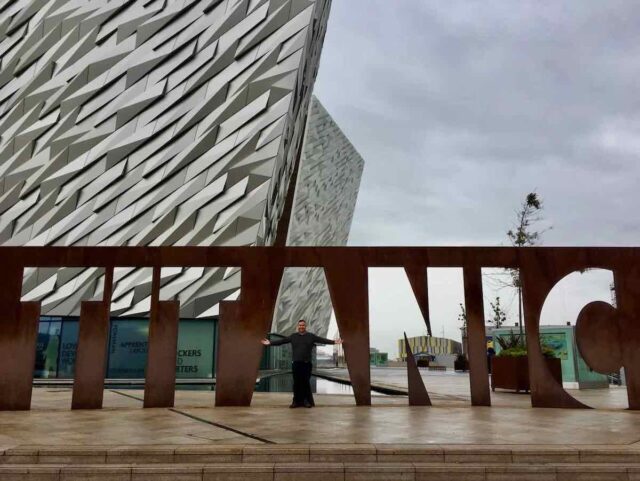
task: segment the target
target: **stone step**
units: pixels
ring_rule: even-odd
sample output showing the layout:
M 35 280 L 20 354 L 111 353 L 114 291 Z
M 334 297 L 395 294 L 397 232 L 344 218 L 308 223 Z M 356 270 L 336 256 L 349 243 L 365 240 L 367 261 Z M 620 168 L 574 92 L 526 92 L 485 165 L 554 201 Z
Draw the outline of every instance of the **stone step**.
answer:
M 579 446 L 496 445 L 416 445 L 394 444 L 342 444 L 281 445 L 269 444 L 232 445 L 208 445 L 67 446 L 21 446 L 0 450 L 0 465 L 55 465 L 146 464 L 191 464 L 196 463 L 215 464 L 232 463 L 236 464 L 269 463 L 399 463 L 468 464 L 472 463 L 505 465 L 510 464 L 640 464 L 640 445 L 606 446 L 587 445 Z
M 492 464 L 423 463 L 225 463 L 221 464 L 208 464 L 98 465 L 73 466 L 69 465 L 0 465 L 0 480 L 7 481 L 219 481 L 429 481 L 471 480 L 478 481 L 640 481 L 640 464 L 524 464 Z

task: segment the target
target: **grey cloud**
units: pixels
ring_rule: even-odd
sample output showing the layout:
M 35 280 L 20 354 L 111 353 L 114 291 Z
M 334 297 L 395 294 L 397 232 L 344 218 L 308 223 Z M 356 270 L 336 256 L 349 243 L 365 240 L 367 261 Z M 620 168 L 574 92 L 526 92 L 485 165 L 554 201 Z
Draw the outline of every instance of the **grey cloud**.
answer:
M 640 179 L 640 102 L 636 88 L 640 73 L 639 10 L 635 2 L 590 0 L 555 1 L 463 0 L 434 1 L 402 0 L 334 0 L 315 92 L 367 162 L 350 236 L 351 245 L 507 245 L 506 232 L 524 195 L 536 187 L 545 202 L 545 225 L 554 227 L 543 236 L 545 245 L 638 245 L 640 230 L 637 214 Z M 394 333 L 400 338 L 402 328 L 419 335 L 421 322 L 401 285 L 401 274 L 374 277 L 381 286 L 371 299 L 383 292 L 393 309 L 378 307 L 382 303 L 371 300 L 372 344 L 396 355 Z M 573 321 L 579 304 L 589 297 L 608 297 L 607 280 L 576 276 L 551 304 L 554 322 Z M 433 300 L 434 330 L 458 339 L 457 313 L 462 290 L 457 280 L 443 288 Z M 486 292 L 486 306 L 496 293 Z M 500 294 L 506 302 L 511 297 L 505 291 Z
M 636 241 L 624 220 L 634 212 L 628 206 L 639 203 L 635 186 L 640 177 L 636 144 L 630 143 L 638 117 L 635 80 L 640 73 L 637 34 L 640 12 L 629 2 L 574 1 L 570 2 L 437 2 L 352 0 L 334 3 L 316 91 L 368 162 L 353 227 L 352 242 L 371 244 L 400 243 L 440 243 L 454 239 L 467 243 L 501 243 L 516 205 L 527 191 L 538 187 L 556 228 L 547 235 L 548 244 L 628 244 Z M 619 133 L 621 126 L 629 126 L 627 136 Z M 605 134 L 609 128 L 609 145 Z

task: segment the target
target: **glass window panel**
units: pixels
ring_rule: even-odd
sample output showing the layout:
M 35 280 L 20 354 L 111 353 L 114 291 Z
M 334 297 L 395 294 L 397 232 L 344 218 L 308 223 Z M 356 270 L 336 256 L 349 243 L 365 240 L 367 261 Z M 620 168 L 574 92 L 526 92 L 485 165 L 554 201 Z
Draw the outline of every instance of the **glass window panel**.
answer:
M 60 352 L 59 355 L 58 378 L 74 378 L 74 372 L 79 326 L 79 321 L 75 320 L 65 320 L 62 324 Z
M 209 320 L 184 320 L 179 323 L 178 344 L 176 375 L 179 378 L 213 378 L 214 339 L 214 322 Z
M 129 319 L 125 320 L 112 320 L 109 344 L 109 360 L 107 378 L 136 379 L 144 378 L 147 357 L 148 335 L 148 319 Z
M 39 323 L 38 329 L 35 360 L 34 373 L 34 377 L 39 378 L 47 378 L 56 377 L 58 368 L 58 354 L 60 343 L 60 331 L 61 323 L 56 317 L 51 320 L 44 320 Z

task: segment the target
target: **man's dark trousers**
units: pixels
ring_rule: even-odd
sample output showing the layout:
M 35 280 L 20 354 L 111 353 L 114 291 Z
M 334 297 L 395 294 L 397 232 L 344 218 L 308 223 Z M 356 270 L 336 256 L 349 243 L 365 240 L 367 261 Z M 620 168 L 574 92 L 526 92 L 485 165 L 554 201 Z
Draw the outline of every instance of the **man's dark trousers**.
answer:
M 294 398 L 293 403 L 299 406 L 303 406 L 306 402 L 313 406 L 314 402 L 311 390 L 310 380 L 312 369 L 312 364 L 309 362 L 294 361 L 292 364 Z

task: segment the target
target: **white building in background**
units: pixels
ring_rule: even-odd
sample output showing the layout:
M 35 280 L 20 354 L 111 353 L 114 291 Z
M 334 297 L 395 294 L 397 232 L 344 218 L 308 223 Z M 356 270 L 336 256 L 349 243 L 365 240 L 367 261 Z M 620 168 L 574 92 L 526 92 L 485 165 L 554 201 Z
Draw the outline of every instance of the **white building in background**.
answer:
M 364 164 L 363 160 L 354 147 L 319 101 L 314 97 L 311 103 L 300 165 L 287 241 L 288 246 L 346 246 L 348 239 Z M 294 332 L 298 320 L 306 319 L 310 330 L 323 337 L 327 335 L 332 309 L 326 278 L 321 268 L 287 268 L 284 273 L 274 320 L 273 331 L 280 333 Z
M 305 124 L 329 12 L 330 0 L 235 0 L 135 1 L 77 0 L 70 2 L 50 1 L 5 2 L 0 21 L 0 245 L 55 246 L 204 246 L 284 244 L 287 226 L 280 223 L 287 199 L 293 195 L 293 174 L 301 154 Z M 289 239 L 290 245 L 345 245 L 363 162 L 317 101 L 313 103 L 307 145 L 301 165 Z M 25 273 L 24 300 L 42 300 L 42 315 L 79 315 L 80 302 L 100 295 L 104 274 L 98 269 L 32 269 Z M 163 297 L 180 300 L 182 318 L 198 318 L 216 315 L 219 301 L 237 293 L 240 272 L 230 269 L 177 268 L 163 270 Z M 322 276 L 316 273 L 286 274 L 285 284 L 303 289 L 296 294 L 284 290 L 280 298 L 278 326 L 287 327 L 293 318 L 319 312 L 316 331 L 325 333 L 329 312 Z M 151 270 L 117 269 L 111 314 L 122 317 L 146 315 L 150 305 Z

